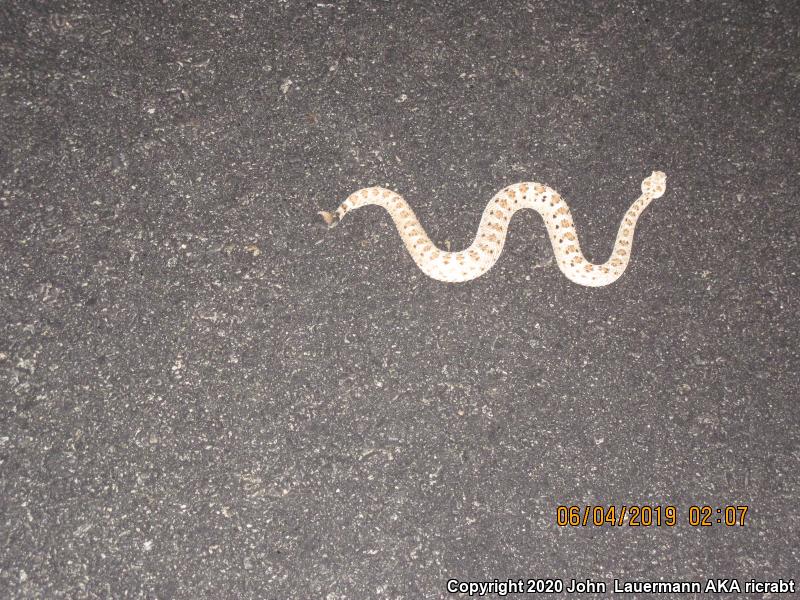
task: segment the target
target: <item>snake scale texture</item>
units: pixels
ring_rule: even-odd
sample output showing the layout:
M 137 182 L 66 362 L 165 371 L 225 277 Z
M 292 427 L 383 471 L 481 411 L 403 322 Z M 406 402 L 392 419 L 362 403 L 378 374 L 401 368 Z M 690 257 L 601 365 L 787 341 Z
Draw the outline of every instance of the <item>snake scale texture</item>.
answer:
M 323 211 L 319 213 L 329 226 L 333 227 L 351 210 L 369 205 L 381 206 L 389 213 L 409 253 L 420 269 L 431 278 L 446 282 L 465 282 L 478 277 L 487 272 L 497 261 L 503 249 L 509 224 L 517 210 L 532 209 L 541 215 L 546 226 L 558 266 L 567 278 L 580 285 L 595 287 L 605 286 L 617 280 L 624 273 L 629 261 L 636 222 L 641 214 L 653 200 L 662 196 L 666 188 L 666 175 L 656 170 L 641 183 L 642 195 L 631 205 L 621 222 L 611 256 L 604 264 L 593 264 L 588 262 L 581 251 L 569 206 L 554 189 L 536 182 L 517 183 L 500 190 L 490 201 L 484 211 L 474 240 L 468 248 L 457 252 L 445 251 L 436 247 L 425 232 L 415 214 L 403 197 L 393 191 L 378 187 L 364 188 L 353 193 L 332 213 Z

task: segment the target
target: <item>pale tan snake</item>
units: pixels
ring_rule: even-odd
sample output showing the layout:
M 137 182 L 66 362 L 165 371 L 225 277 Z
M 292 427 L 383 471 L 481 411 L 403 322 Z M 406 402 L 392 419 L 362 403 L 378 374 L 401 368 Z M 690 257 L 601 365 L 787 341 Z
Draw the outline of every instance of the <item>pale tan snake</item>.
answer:
M 469 247 L 459 252 L 450 252 L 438 249 L 431 241 L 408 204 L 398 193 L 379 187 L 364 188 L 352 194 L 332 213 L 323 211 L 319 213 L 331 228 L 351 210 L 373 204 L 385 208 L 389 213 L 408 251 L 420 269 L 431 278 L 446 282 L 464 282 L 478 277 L 488 271 L 498 259 L 504 246 L 508 225 L 515 212 L 526 208 L 533 209 L 541 215 L 547 228 L 558 266 L 567 278 L 580 285 L 598 287 L 610 284 L 621 276 L 629 262 L 635 226 L 638 218 L 651 201 L 662 196 L 666 188 L 666 175 L 656 170 L 641 183 L 642 194 L 629 208 L 622 220 L 610 258 L 603 264 L 590 264 L 582 254 L 569 208 L 557 192 L 547 186 L 534 182 L 517 183 L 502 189 L 490 201 L 483 213 L 475 239 Z

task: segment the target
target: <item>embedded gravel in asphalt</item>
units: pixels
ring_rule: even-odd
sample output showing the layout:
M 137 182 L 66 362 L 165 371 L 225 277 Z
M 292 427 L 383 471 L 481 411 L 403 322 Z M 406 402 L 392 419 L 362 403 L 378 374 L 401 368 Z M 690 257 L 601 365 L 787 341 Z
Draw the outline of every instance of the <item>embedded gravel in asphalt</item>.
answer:
M 551 578 L 600 582 L 709 580 L 796 581 L 800 561 L 798 356 L 800 11 L 794 2 L 505 2 L 93 2 L 9 0 L 0 6 L 0 592 L 2 598 L 445 598 L 458 582 Z M 437 245 L 469 245 L 487 200 L 505 185 L 529 179 L 549 184 L 568 200 L 587 256 L 605 261 L 622 215 L 654 169 L 667 172 L 667 191 L 640 219 L 629 270 L 613 285 L 592 290 L 570 283 L 558 270 L 538 214 L 519 213 L 497 266 L 473 283 L 445 284 L 424 277 L 406 253 L 385 211 L 363 208 L 329 231 L 316 216 L 361 187 L 380 184 L 406 196 Z M 652 526 L 591 526 L 592 512 L 586 526 L 558 526 L 559 506 L 604 507 L 652 518 Z M 725 526 L 725 507 L 747 507 L 743 525 Z M 691 506 L 712 507 L 708 527 L 692 524 L 705 515 Z

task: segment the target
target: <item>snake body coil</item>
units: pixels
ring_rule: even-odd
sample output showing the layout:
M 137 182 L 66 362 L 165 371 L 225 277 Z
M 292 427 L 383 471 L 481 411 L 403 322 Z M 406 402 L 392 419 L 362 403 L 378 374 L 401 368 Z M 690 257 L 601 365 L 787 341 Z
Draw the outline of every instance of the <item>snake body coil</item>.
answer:
M 331 228 L 351 210 L 373 204 L 383 207 L 389 212 L 408 251 L 421 270 L 431 278 L 446 282 L 463 282 L 479 277 L 493 266 L 502 252 L 510 220 L 517 211 L 528 208 L 537 211 L 544 220 L 559 268 L 567 278 L 580 285 L 595 287 L 608 285 L 620 277 L 628 265 L 636 222 L 641 213 L 653 200 L 662 196 L 666 188 L 666 175 L 656 170 L 641 185 L 642 194 L 629 208 L 620 225 L 611 256 L 604 264 L 593 264 L 588 262 L 581 251 L 569 207 L 556 191 L 547 186 L 534 182 L 517 183 L 502 189 L 490 201 L 483 213 L 475 239 L 469 247 L 459 252 L 450 252 L 439 249 L 431 241 L 408 204 L 398 193 L 379 187 L 364 188 L 352 194 L 332 213 L 323 211 L 319 213 Z

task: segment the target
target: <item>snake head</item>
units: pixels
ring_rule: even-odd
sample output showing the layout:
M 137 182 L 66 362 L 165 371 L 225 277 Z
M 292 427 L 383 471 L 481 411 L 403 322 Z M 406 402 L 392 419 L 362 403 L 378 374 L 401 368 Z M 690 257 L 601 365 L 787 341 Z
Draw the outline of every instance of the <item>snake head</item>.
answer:
M 318 213 L 325 222 L 327 224 L 328 228 L 332 228 L 336 226 L 340 220 L 337 214 L 325 211 L 318 211 Z
M 654 171 L 649 177 L 643 180 L 641 187 L 643 194 L 649 196 L 652 200 L 661 197 L 665 193 L 666 187 L 666 174 L 660 171 Z

